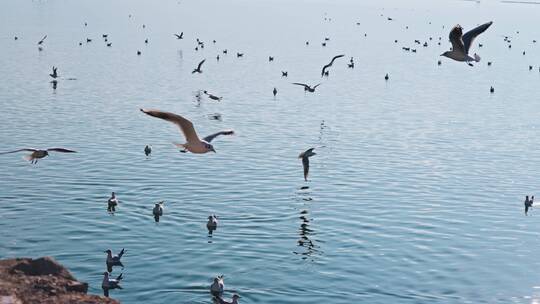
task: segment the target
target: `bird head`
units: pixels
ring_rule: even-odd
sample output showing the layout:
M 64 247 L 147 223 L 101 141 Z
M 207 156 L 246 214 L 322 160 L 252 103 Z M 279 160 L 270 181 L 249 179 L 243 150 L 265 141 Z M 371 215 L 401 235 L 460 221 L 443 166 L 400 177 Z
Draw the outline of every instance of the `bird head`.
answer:
M 452 52 L 451 51 L 447 51 L 445 52 L 439 56 L 442 56 L 449 57 L 450 59 L 450 55 L 448 55 Z
M 103 275 L 108 276 L 108 272 L 103 272 Z
M 239 295 L 235 294 L 232 296 L 233 301 L 234 299 L 238 299 L 241 298 Z
M 104 251 L 104 253 L 112 254 L 112 252 L 109 248 L 108 250 Z
M 44 151 L 44 155 L 47 156 L 49 155 L 48 151 Z
M 213 146 L 214 145 L 212 145 L 208 143 L 204 144 L 206 145 L 206 149 L 209 151 L 211 151 L 215 153 L 216 153 L 216 151 Z

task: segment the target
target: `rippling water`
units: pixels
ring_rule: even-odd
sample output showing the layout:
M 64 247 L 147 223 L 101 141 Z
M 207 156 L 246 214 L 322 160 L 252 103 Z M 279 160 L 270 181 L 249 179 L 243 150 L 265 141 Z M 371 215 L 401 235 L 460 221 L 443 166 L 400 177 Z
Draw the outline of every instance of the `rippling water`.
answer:
M 213 276 L 224 273 L 228 298 L 234 291 L 242 295 L 241 303 L 353 303 L 536 303 L 540 301 L 539 216 L 524 217 L 522 207 L 523 195 L 536 193 L 539 179 L 539 45 L 539 5 L 502 3 L 497 1 L 252 1 L 127 1 L 3 0 L 0 15 L 1 74 L 0 111 L 2 149 L 61 146 L 78 150 L 77 154 L 54 154 L 33 166 L 22 160 L 20 153 L 0 156 L 0 258 L 51 255 L 70 268 L 77 278 L 89 282 L 90 292 L 99 294 L 106 250 L 126 248 L 123 290 L 112 292 L 112 296 L 126 303 L 210 303 L 208 288 Z M 238 135 L 216 139 L 217 155 L 179 154 L 171 142 L 181 140 L 175 126 L 141 114 L 138 107 L 153 107 L 183 114 L 193 121 L 201 135 L 232 127 Z M 457 22 L 467 29 L 491 19 L 495 24 L 478 40 L 483 61 L 472 68 L 438 57 L 449 48 L 448 31 Z M 318 147 L 312 160 L 310 182 L 304 182 L 298 154 L 309 147 Z M 116 191 L 121 202 L 116 215 L 106 214 L 106 201 L 111 191 Z M 320 69 L 334 54 L 347 54 L 330 69 L 330 77 L 320 80 Z M 221 218 L 218 230 L 210 237 L 205 228 L 206 216 L 215 213 Z M 165 200 L 165 215 L 157 224 L 150 211 L 157 200 Z M 224 97 L 221 103 L 195 97 L 197 90 L 207 90 Z M 306 93 L 290 82 L 322 83 L 315 94 Z M 48 74 L 54 64 L 62 77 L 53 91 Z M 205 57 L 204 74 L 192 75 L 191 70 Z M 153 146 L 153 155 L 146 159 L 142 150 L 147 143 Z M 45 33 L 48 37 L 41 53 L 35 44 Z M 205 42 L 205 48 L 195 52 L 196 37 Z M 508 48 L 501 35 L 512 35 L 512 49 Z M 351 55 L 355 60 L 355 70 L 345 67 Z M 210 120 L 208 114 L 221 113 L 222 121 Z M 419 49 L 416 53 L 402 51 L 403 45 Z M 428 48 L 413 44 L 415 39 L 428 42 Z M 183 31 L 184 40 L 176 40 L 172 34 Z M 320 46 L 325 36 L 331 38 L 326 48 Z M 109 34 L 110 49 L 100 35 Z M 281 78 L 281 70 L 289 71 L 289 78 Z M 272 97 L 273 86 L 278 88 L 277 99 Z M 245 52 L 244 58 L 236 58 L 236 52 Z

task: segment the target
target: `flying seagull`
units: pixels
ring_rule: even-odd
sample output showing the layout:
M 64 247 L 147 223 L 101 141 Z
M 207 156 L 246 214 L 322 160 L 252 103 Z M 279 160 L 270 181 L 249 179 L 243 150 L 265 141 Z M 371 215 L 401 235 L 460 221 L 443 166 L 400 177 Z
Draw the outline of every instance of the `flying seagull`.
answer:
M 58 76 L 57 71 L 57 67 L 53 66 L 52 68 L 53 72 L 52 74 L 48 74 L 53 78 L 56 79 Z
M 198 64 L 197 68 L 192 71 L 192 75 L 194 73 L 202 73 L 202 72 L 201 68 L 203 64 L 205 61 L 205 59 L 204 59 Z
M 210 93 L 207 92 L 209 91 L 204 90 L 203 93 L 207 95 L 210 99 L 218 101 L 222 101 L 220 100 L 224 97 L 219 97 Z
M 326 73 L 326 69 L 332 66 L 335 60 L 344 56 L 346 55 L 342 54 L 340 55 L 338 55 L 332 58 L 331 62 L 326 65 L 322 68 L 321 76 L 322 78 L 325 74 Z
M 459 24 L 454 27 L 449 34 L 449 38 L 452 45 L 452 51 L 447 51 L 441 55 L 452 59 L 457 61 L 466 62 L 472 66 L 471 61 L 479 62 L 481 58 L 475 52 L 474 57 L 469 56 L 469 51 L 472 44 L 475 38 L 486 30 L 491 26 L 493 22 L 491 21 L 481 25 L 471 30 L 464 34 L 462 28 Z
M 123 278 L 123 273 L 122 273 L 115 279 L 113 279 L 109 278 L 109 273 L 107 272 L 103 272 L 104 277 L 102 283 L 102 288 L 104 292 L 104 297 L 109 297 L 109 290 L 116 289 L 123 289 L 119 284 L 120 282 Z
M 304 87 L 304 91 L 313 92 L 315 92 L 315 90 L 321 83 L 318 84 L 312 87 L 306 84 L 300 83 L 293 83 L 291 84 L 303 86 Z
M 47 35 L 46 35 L 39 41 L 38 41 L 37 45 L 42 45 L 45 40 L 47 37 Z
M 124 266 L 121 261 L 121 259 L 124 253 L 125 253 L 125 249 L 123 248 L 118 254 L 114 256 L 112 255 L 112 251 L 109 249 L 103 252 L 107 253 L 107 257 L 106 262 L 108 272 L 112 272 L 113 265 L 114 266 L 120 266 L 123 268 Z
M 2 154 L 17 153 L 15 152 L 27 151 L 32 152 L 32 153 L 24 157 L 25 159 L 29 161 L 33 164 L 37 163 L 39 159 L 43 158 L 49 155 L 48 151 L 52 151 L 66 153 L 74 153 L 77 151 L 61 148 L 51 148 L 40 150 L 41 149 L 25 148 L 17 150 L 13 151 L 5 152 L 0 153 L 0 155 Z
M 303 167 L 304 171 L 304 178 L 306 182 L 309 171 L 309 157 L 316 155 L 317 154 L 312 151 L 316 148 L 311 148 L 301 153 L 298 158 L 301 158 L 302 160 Z
M 176 34 L 173 35 L 175 35 L 177 39 L 183 39 L 183 33 L 182 31 L 180 35 Z
M 183 152 L 189 151 L 190 152 L 199 154 L 203 154 L 211 151 L 215 153 L 216 152 L 214 148 L 210 143 L 212 140 L 220 135 L 230 135 L 234 134 L 234 130 L 229 130 L 221 131 L 205 137 L 201 140 L 199 139 L 192 123 L 188 120 L 179 115 L 173 113 L 160 111 L 161 110 L 140 109 L 141 112 L 154 117 L 166 120 L 175 124 L 182 130 L 187 142 L 184 144 L 174 144 L 178 147 L 185 149 Z

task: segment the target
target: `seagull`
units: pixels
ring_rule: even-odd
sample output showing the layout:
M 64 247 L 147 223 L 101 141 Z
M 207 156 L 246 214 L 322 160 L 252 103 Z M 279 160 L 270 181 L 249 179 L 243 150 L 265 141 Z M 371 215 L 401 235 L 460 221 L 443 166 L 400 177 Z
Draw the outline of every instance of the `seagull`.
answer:
M 123 289 L 119 284 L 120 282 L 123 278 L 123 273 L 122 273 L 115 279 L 113 279 L 109 278 L 109 273 L 107 272 L 103 272 L 104 277 L 102 283 L 102 288 L 104 292 L 104 297 L 109 297 L 109 290 L 116 289 Z
M 205 60 L 204 58 L 198 65 L 197 68 L 192 71 L 192 75 L 194 73 L 202 73 L 201 66 L 202 68 L 202 64 L 206 61 Z
M 303 86 L 304 87 L 304 91 L 313 92 L 315 92 L 315 90 L 321 83 L 318 84 L 312 87 L 306 84 L 300 83 L 293 83 L 291 84 Z
M 388 81 L 389 79 L 389 77 L 388 72 L 385 76 L 385 80 Z
M 317 154 L 312 151 L 316 148 L 311 148 L 301 153 L 298 158 L 301 158 L 302 160 L 303 167 L 304 171 L 304 178 L 306 182 L 309 171 L 309 157 L 316 155 Z
M 213 296 L 219 297 L 223 294 L 224 288 L 224 284 L 223 275 L 222 275 L 214 278 L 213 282 L 210 287 L 210 291 Z
M 344 54 L 340 54 L 342 55 L 338 55 L 334 57 L 333 57 L 330 63 L 326 65 L 322 68 L 321 77 L 325 75 L 326 69 L 333 65 L 334 61 L 339 58 L 345 56 Z
M 55 148 L 41 149 L 26 148 L 17 150 L 13 151 L 5 152 L 0 153 L 0 155 L 5 154 L 14 153 L 23 151 L 27 151 L 32 152 L 32 153 L 24 157 L 25 159 L 29 161 L 33 164 L 37 163 L 39 159 L 43 158 L 49 155 L 48 151 L 52 151 L 66 153 L 76 153 L 76 151 L 62 148 Z
M 468 55 L 471 45 L 475 38 L 486 30 L 491 26 L 493 22 L 491 21 L 481 25 L 463 34 L 462 28 L 459 24 L 454 27 L 449 34 L 449 38 L 452 45 L 452 50 L 446 52 L 441 55 L 452 59 L 458 61 L 466 62 L 472 67 L 471 61 L 479 62 L 481 58 L 475 52 L 474 57 Z
M 210 99 L 214 100 L 221 101 L 221 99 L 224 97 L 219 97 L 210 93 L 209 93 L 205 90 L 202 92 L 207 95 Z
M 268 60 L 269 58 L 269 62 L 273 61 L 275 59 L 273 58 L 275 57 L 269 56 Z
M 218 223 L 217 217 L 214 215 L 210 215 L 208 218 L 207 225 L 207 229 L 210 231 L 216 230 Z
M 164 201 L 159 201 L 161 202 L 156 203 L 152 211 L 154 216 L 155 221 L 158 222 L 159 222 L 159 217 L 163 215 L 163 207 Z
M 215 153 L 214 147 L 209 143 L 215 138 L 221 135 L 230 135 L 234 134 L 234 130 L 224 130 L 205 137 L 200 141 L 192 123 L 188 120 L 179 115 L 173 113 L 160 111 L 161 110 L 140 109 L 141 112 L 154 117 L 166 120 L 175 124 L 181 129 L 186 139 L 187 143 L 183 144 L 174 144 L 178 147 L 181 147 L 187 151 L 198 154 L 203 154 L 211 151 Z
M 274 98 L 277 94 L 277 88 L 274 87 L 273 92 Z
M 37 45 L 42 45 L 45 40 L 47 37 L 47 35 L 46 35 L 39 41 L 38 41 Z
M 490 93 L 494 93 L 495 91 L 493 86 L 491 86 L 490 89 Z
M 147 157 L 151 154 L 152 151 L 151 146 L 147 145 L 146 145 L 144 149 L 144 152 Z
M 237 51 L 237 57 L 243 57 L 244 53 L 238 53 Z
M 121 261 L 121 258 L 125 252 L 125 251 L 124 247 L 119 253 L 118 255 L 112 256 L 112 251 L 109 249 L 103 252 L 106 253 L 107 253 L 107 257 L 106 262 L 108 272 L 112 272 L 113 265 L 114 266 L 120 266 L 123 268 L 124 266 Z
M 52 68 L 53 72 L 52 74 L 48 74 L 53 78 L 56 79 L 58 76 L 57 71 L 57 67 L 53 66 Z
M 177 39 L 183 39 L 183 33 L 182 31 L 180 35 L 176 34 L 173 35 L 175 35 Z
M 224 300 L 220 297 L 216 297 L 217 303 L 222 304 L 238 304 L 238 299 L 241 298 L 239 295 L 235 294 L 232 297 L 231 303 Z
M 282 75 L 282 77 L 288 77 L 288 71 L 281 71 Z

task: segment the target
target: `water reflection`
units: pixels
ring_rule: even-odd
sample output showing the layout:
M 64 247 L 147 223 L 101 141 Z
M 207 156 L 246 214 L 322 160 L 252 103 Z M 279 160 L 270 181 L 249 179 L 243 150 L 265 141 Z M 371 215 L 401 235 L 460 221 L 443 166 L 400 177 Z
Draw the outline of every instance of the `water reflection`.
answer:
M 310 218 L 309 205 L 313 200 L 309 192 L 298 192 L 297 197 L 304 205 L 300 212 L 299 216 L 300 222 L 300 226 L 298 230 L 299 238 L 297 242 L 298 247 L 301 247 L 299 251 L 293 251 L 293 254 L 300 255 L 303 260 L 308 260 L 314 262 L 314 257 L 321 253 L 320 247 L 317 243 L 319 242 L 314 238 L 316 236 L 316 232 L 313 228 L 311 223 L 313 219 Z M 306 190 L 310 188 L 305 186 L 300 188 L 302 190 Z

